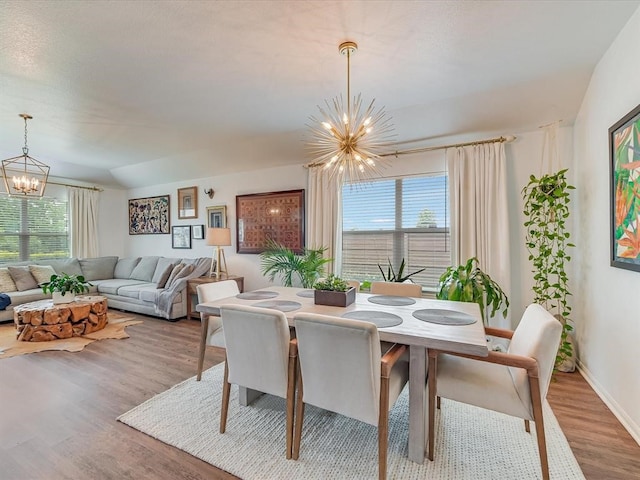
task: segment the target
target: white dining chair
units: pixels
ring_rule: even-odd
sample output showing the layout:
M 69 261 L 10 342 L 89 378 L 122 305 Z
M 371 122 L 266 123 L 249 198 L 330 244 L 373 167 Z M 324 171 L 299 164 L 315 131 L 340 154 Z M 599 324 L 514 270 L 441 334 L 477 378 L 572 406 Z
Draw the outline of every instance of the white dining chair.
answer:
M 415 297 L 419 298 L 422 297 L 422 289 L 421 285 L 412 283 L 386 282 L 371 282 L 370 294 L 389 295 Z
M 300 367 L 298 375 L 298 390 L 296 408 L 296 423 L 294 436 L 293 459 L 299 458 L 304 417 L 304 407 L 307 403 L 378 427 L 379 479 L 384 480 L 386 476 L 388 429 L 388 414 L 408 380 L 408 348 L 404 345 L 395 345 L 382 356 L 377 328 L 373 323 L 314 314 L 299 314 L 294 317 Z
M 280 397 L 286 399 L 286 458 L 290 460 L 292 453 L 293 423 L 297 358 L 296 339 L 291 340 L 289 326 L 285 315 L 277 310 L 236 305 L 222 305 L 220 309 L 226 345 L 226 355 L 220 423 L 220 433 L 225 433 L 229 406 L 230 389 L 233 384 Z
M 525 429 L 529 433 L 529 421 L 534 420 L 543 479 L 548 480 L 549 474 L 542 405 L 547 393 L 561 336 L 562 327 L 559 321 L 540 305 L 531 303 L 526 309 L 518 326 L 514 332 L 486 327 L 486 334 L 510 339 L 507 353 L 490 351 L 488 357 L 479 357 L 429 349 L 428 385 L 429 407 L 428 458 L 433 461 L 434 453 L 435 429 L 434 425 L 436 396 L 446 398 L 525 419 Z
M 201 313 L 201 336 L 199 348 L 197 371 L 197 381 L 201 380 L 204 359 L 206 347 L 210 346 L 221 350 L 225 350 L 225 342 L 221 319 L 218 317 Z M 238 283 L 234 279 L 197 285 L 197 291 L 198 303 L 210 302 L 237 295 L 239 293 Z

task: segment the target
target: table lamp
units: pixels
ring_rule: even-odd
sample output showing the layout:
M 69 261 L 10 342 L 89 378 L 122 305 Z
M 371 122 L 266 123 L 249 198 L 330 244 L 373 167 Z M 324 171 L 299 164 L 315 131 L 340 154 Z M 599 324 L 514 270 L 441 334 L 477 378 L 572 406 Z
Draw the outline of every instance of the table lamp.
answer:
M 221 247 L 226 246 L 231 246 L 231 232 L 229 228 L 207 228 L 206 241 L 207 245 L 216 247 L 216 249 L 212 255 L 211 265 L 209 275 L 211 278 L 213 275 L 213 267 L 214 259 L 216 259 L 216 267 L 215 274 L 216 278 L 220 278 L 220 273 L 222 272 L 227 273 L 227 277 L 228 275 L 226 261 L 224 251 Z M 221 257 L 224 264 L 224 270 L 221 270 Z

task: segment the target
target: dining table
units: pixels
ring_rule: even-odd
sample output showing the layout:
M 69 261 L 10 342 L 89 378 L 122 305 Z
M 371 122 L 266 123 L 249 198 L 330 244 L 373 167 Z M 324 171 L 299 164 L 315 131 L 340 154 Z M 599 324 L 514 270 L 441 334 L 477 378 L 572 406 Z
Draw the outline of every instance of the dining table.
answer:
M 271 308 L 281 311 L 285 314 L 291 327 L 295 328 L 295 315 L 302 312 L 320 314 L 369 321 L 376 324 L 381 341 L 409 345 L 409 413 L 408 458 L 416 463 L 423 464 L 425 457 L 428 427 L 426 382 L 427 376 L 427 350 L 431 348 L 479 356 L 488 356 L 487 342 L 479 307 L 476 303 L 458 302 L 433 299 L 357 293 L 355 302 L 345 307 L 340 307 L 314 304 L 314 290 L 290 287 L 271 286 L 211 302 L 201 303 L 196 306 L 197 311 L 216 316 L 220 316 L 220 306 L 229 304 Z

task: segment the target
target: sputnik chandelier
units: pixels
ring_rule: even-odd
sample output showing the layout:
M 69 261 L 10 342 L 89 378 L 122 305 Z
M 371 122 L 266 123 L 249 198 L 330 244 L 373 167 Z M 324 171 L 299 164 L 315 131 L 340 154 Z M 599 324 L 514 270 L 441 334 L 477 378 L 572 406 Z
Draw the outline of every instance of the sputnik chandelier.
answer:
M 336 177 L 342 182 L 356 182 L 380 175 L 380 167 L 387 167 L 387 161 L 381 156 L 379 150 L 393 139 L 393 127 L 385 115 L 384 106 L 375 112 L 374 106 L 375 98 L 367 108 L 363 110 L 361 94 L 351 99 L 350 84 L 350 59 L 357 49 L 357 43 L 348 41 L 339 45 L 339 52 L 347 57 L 347 89 L 345 106 L 342 95 L 335 97 L 331 103 L 325 99 L 326 109 L 318 106 L 322 118 L 309 117 L 313 124 L 309 125 L 312 137 L 306 147 L 313 160 L 308 166 L 321 168 L 328 170 L 331 178 Z
M 35 196 L 39 197 L 43 196 L 47 181 L 50 167 L 28 155 L 29 150 L 27 143 L 27 120 L 34 118 L 27 114 L 19 114 L 24 120 L 24 138 L 25 144 L 22 149 L 23 154 L 19 156 L 10 158 L 2 161 L 2 172 L 6 190 L 9 195 Z

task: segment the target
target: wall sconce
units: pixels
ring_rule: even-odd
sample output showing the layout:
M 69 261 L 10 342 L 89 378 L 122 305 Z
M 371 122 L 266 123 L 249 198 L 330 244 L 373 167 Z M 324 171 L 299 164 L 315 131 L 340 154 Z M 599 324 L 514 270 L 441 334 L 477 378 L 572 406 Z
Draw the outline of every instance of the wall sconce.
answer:
M 210 199 L 212 199 L 213 198 L 215 193 L 213 189 L 211 188 L 207 190 L 206 188 L 204 191 L 204 193 L 207 194 Z

